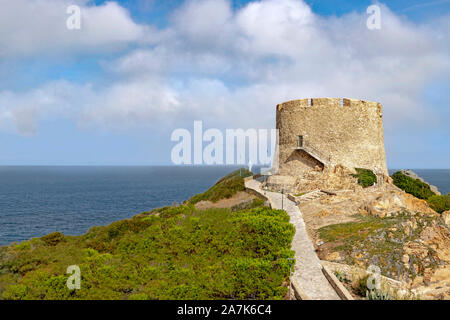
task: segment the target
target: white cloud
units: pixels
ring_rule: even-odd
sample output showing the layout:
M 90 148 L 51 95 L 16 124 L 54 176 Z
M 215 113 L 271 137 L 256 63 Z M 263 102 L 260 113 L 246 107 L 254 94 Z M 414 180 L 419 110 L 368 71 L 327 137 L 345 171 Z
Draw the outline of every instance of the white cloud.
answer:
M 89 6 L 87 0 L 41 0 L 37 1 L 31 0 L 2 1 L 0 13 L 0 58 L 40 55 L 55 55 L 92 52 L 102 52 L 119 49 L 130 43 L 135 42 L 143 37 L 146 28 L 135 23 L 131 18 L 126 10 L 114 2 L 108 2 L 99 6 Z M 81 7 L 81 30 L 71 30 L 67 28 L 66 22 L 70 15 L 66 11 L 69 6 L 75 4 Z
M 232 11 L 229 2 L 224 0 L 196 0 L 198 1 L 187 0 L 181 8 L 177 9 L 172 16 L 172 20 L 173 24 L 181 35 L 188 38 L 192 43 L 202 43 L 210 45 L 213 42 L 217 42 L 226 31 L 226 29 L 229 25 L 229 21 L 232 17 Z
M 149 50 L 139 50 L 118 60 L 112 67 L 119 73 L 138 76 L 143 70 L 149 73 L 158 74 L 166 78 L 177 77 L 181 85 L 179 102 L 183 109 L 192 111 L 190 119 L 195 116 L 214 118 L 214 114 L 230 126 L 242 123 L 265 125 L 273 125 L 275 104 L 288 99 L 317 96 L 353 97 L 380 101 L 385 105 L 387 129 L 413 121 L 425 125 L 435 123 L 433 111 L 421 98 L 425 86 L 444 68 L 448 68 L 448 60 L 434 34 L 437 30 L 414 24 L 396 16 L 386 7 L 382 6 L 382 30 L 372 31 L 366 28 L 367 15 L 352 13 L 339 18 L 323 18 L 314 14 L 303 1 L 285 0 L 268 0 L 251 3 L 238 11 L 230 13 L 229 2 L 224 0 L 209 1 L 190 1 L 175 13 L 176 22 L 168 28 L 170 36 L 158 43 L 156 47 Z M 237 111 L 241 116 L 236 119 Z
M 394 132 L 404 127 L 425 127 L 441 124 L 437 111 L 423 99 L 425 87 L 438 76 L 449 73 L 448 41 L 450 28 L 447 19 L 426 25 L 414 24 L 394 14 L 382 5 L 381 30 L 370 31 L 366 27 L 367 13 L 352 13 L 339 17 L 321 17 L 312 12 L 309 6 L 300 0 L 264 0 L 250 3 L 243 8 L 233 11 L 228 0 L 198 0 L 187 2 L 173 13 L 171 23 L 162 30 L 137 25 L 119 5 L 110 3 L 97 7 L 86 6 L 86 35 L 76 40 L 77 48 L 86 51 L 118 47 L 130 42 L 138 43 L 138 48 L 114 60 L 101 62 L 112 82 L 108 85 L 60 85 L 61 91 L 51 91 L 51 85 L 24 93 L 0 93 L 0 119 L 15 119 L 18 128 L 33 127 L 32 120 L 57 111 L 83 124 L 99 125 L 116 129 L 137 126 L 151 126 L 155 128 L 174 128 L 191 124 L 193 119 L 204 119 L 207 126 L 250 127 L 270 127 L 274 125 L 275 105 L 283 101 L 297 98 L 326 96 L 362 98 L 381 102 L 385 108 L 385 122 L 387 131 Z M 35 53 L 52 47 L 51 37 L 56 37 L 59 50 L 71 48 L 75 45 L 67 38 L 67 31 L 55 31 L 55 10 L 52 6 L 49 20 L 34 31 L 22 28 L 9 33 L 24 34 L 23 40 L 13 42 L 13 36 L 4 37 L 3 27 L 0 43 L 9 43 L 9 52 Z M 44 92 L 52 99 L 67 105 L 65 109 L 44 100 L 35 99 L 37 92 Z M 54 30 L 47 35 L 42 35 L 42 29 Z M 152 31 L 151 36 L 144 34 L 143 29 Z M 12 111 L 20 103 L 24 109 Z
M 137 125 L 142 125 L 150 127 L 156 127 L 164 125 L 168 119 L 176 118 L 180 107 L 176 92 L 159 81 L 161 79 L 149 77 L 126 83 L 118 83 L 101 91 L 96 93 L 94 98 L 85 107 L 81 113 L 81 121 L 83 125 L 87 125 L 91 124 L 120 129 L 130 129 Z
M 69 117 L 74 115 L 77 111 L 75 106 L 77 102 L 88 97 L 86 93 L 86 88 L 79 87 L 75 88 L 75 86 L 65 81 L 59 81 L 46 84 L 40 88 L 23 93 L 17 93 L 9 91 L 0 91 L 0 127 L 7 131 L 12 132 L 16 130 L 23 135 L 32 135 L 36 133 L 37 127 L 37 121 L 45 117 Z

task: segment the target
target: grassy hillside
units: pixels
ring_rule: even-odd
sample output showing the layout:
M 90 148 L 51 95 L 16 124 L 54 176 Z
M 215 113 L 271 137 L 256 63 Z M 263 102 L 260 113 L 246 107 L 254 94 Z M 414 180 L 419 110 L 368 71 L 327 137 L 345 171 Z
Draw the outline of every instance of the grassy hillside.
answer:
M 294 257 L 290 248 L 295 229 L 289 222 L 289 216 L 283 211 L 263 207 L 233 211 L 226 209 L 198 210 L 189 202 L 179 206 L 162 208 L 105 226 L 91 228 L 87 234 L 80 236 L 67 236 L 57 233 L 0 248 L 0 297 L 4 299 L 281 299 L 288 289 L 284 285 L 289 273 L 288 257 Z M 67 277 L 66 270 L 69 265 L 78 265 L 81 270 L 81 290 L 69 290 L 66 286 Z M 226 197 L 225 187 L 230 181 L 237 178 L 235 174 L 218 182 Z
M 245 177 L 252 176 L 252 172 L 246 169 L 237 170 L 222 178 L 212 187 L 204 193 L 198 194 L 193 197 L 189 200 L 190 203 L 195 204 L 201 201 L 209 201 L 216 202 L 221 199 L 230 198 L 236 193 L 245 189 L 244 180 Z

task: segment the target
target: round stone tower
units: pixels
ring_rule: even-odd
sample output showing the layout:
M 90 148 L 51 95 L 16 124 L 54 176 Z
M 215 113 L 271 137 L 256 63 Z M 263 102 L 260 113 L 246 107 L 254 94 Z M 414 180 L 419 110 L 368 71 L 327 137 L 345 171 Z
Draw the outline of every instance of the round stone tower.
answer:
M 363 168 L 370 169 L 378 175 L 388 176 L 385 153 L 383 127 L 382 108 L 381 103 L 352 99 L 342 99 L 342 104 L 340 98 L 315 98 L 290 101 L 278 105 L 276 115 L 276 126 L 279 130 L 278 151 L 278 175 L 298 176 L 310 170 L 323 169 L 341 164 L 349 168 Z

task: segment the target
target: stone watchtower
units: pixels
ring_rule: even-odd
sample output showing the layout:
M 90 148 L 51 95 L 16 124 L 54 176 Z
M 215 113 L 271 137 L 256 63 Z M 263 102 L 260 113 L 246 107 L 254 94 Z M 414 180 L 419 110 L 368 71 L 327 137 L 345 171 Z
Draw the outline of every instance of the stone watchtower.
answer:
M 381 103 L 352 99 L 343 99 L 342 104 L 340 98 L 315 98 L 290 101 L 278 105 L 276 115 L 276 126 L 279 131 L 278 156 L 278 175 L 299 176 L 318 167 L 324 169 L 340 164 L 350 168 L 363 168 L 370 169 L 378 175 L 388 176 L 386 161 L 383 130 L 382 107 Z

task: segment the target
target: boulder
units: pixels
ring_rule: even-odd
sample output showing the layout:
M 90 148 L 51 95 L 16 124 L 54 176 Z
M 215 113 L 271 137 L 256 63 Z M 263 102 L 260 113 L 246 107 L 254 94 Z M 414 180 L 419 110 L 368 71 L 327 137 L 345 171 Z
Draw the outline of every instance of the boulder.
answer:
M 450 226 L 450 210 L 443 212 L 441 215 L 443 219 L 447 226 Z
M 402 192 L 400 196 L 401 199 L 404 204 L 408 210 L 409 211 L 415 213 L 423 213 L 433 215 L 437 215 L 437 213 L 428 205 L 427 201 L 414 197 L 414 196 L 404 192 Z
M 393 194 L 389 193 L 385 193 L 380 195 L 376 198 L 364 204 L 363 210 L 372 215 L 382 218 L 391 216 L 396 215 L 400 212 L 405 211 L 407 208 L 398 195 Z
M 403 212 L 408 212 L 412 214 L 421 213 L 437 216 L 437 213 L 429 207 L 428 203 L 424 200 L 419 199 L 411 195 L 401 191 L 396 191 L 394 192 L 386 192 L 377 194 L 377 196 L 371 200 L 365 202 L 362 208 L 360 208 L 360 212 L 367 212 L 367 213 L 381 218 L 393 216 Z

